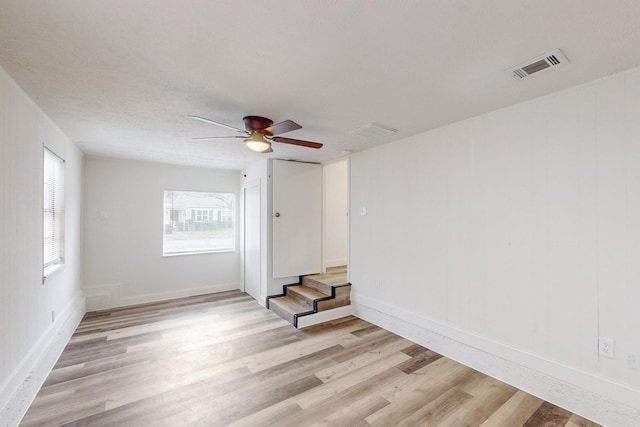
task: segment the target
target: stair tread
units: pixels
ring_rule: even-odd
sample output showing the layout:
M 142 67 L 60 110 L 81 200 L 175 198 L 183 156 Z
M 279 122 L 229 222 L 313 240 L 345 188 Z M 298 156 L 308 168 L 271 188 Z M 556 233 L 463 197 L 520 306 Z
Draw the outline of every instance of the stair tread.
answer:
M 291 291 L 303 296 L 311 300 L 319 299 L 328 297 L 327 295 L 312 288 L 302 285 L 294 285 L 296 286 L 291 286 L 286 289 L 289 291 Z
M 303 276 L 306 278 L 325 285 L 332 286 L 340 286 L 348 284 L 345 275 L 341 274 L 335 276 L 328 274 L 317 274 L 315 275 Z
M 304 313 L 310 311 L 309 309 L 303 306 L 296 301 L 293 297 L 287 296 L 280 297 L 274 298 L 270 300 L 269 304 L 275 304 L 287 311 L 294 314 Z

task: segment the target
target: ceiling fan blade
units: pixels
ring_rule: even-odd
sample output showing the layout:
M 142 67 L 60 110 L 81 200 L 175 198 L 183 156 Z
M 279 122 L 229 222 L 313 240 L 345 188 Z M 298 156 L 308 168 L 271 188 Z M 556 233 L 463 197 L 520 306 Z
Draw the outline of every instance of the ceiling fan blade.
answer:
M 246 134 L 248 133 L 244 130 L 228 125 L 221 123 L 205 118 L 197 116 L 190 115 L 187 117 L 197 120 L 210 124 L 211 124 L 222 127 L 227 129 L 236 131 L 242 133 Z
M 324 145 L 323 144 L 315 142 L 301 140 L 283 137 L 273 137 L 272 140 L 278 142 L 296 145 L 312 148 L 318 149 L 322 147 Z
M 286 120 L 275 124 L 263 130 L 265 134 L 272 136 L 278 135 L 295 130 L 302 128 L 302 126 L 296 123 L 291 120 Z
M 196 137 L 191 139 L 196 140 L 202 140 L 221 139 L 242 138 L 247 138 L 247 136 L 214 136 L 212 137 Z

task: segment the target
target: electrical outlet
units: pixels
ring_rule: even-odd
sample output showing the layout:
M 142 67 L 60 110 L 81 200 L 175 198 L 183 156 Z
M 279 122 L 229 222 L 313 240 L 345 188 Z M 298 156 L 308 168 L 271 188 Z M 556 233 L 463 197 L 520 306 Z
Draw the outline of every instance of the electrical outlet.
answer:
M 610 358 L 614 358 L 614 340 L 610 338 L 604 337 L 599 337 L 599 354 L 602 356 Z
M 640 354 L 636 354 L 630 353 L 628 355 L 628 365 L 629 369 L 638 370 L 640 370 Z

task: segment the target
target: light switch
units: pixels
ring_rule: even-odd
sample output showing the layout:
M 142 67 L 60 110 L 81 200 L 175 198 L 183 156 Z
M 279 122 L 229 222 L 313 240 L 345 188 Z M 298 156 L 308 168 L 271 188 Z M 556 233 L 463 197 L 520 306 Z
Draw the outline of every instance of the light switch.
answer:
M 359 215 L 361 216 L 365 216 L 367 215 L 367 211 L 366 207 L 363 207 L 359 208 Z
M 105 211 L 100 211 L 99 214 L 99 218 L 101 221 L 105 221 L 108 220 L 108 213 Z

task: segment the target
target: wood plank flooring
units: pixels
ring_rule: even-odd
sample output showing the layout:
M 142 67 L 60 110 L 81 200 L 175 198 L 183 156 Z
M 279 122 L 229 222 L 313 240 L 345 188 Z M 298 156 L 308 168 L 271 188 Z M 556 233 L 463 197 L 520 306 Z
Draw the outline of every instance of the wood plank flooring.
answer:
M 343 426 L 545 426 L 592 427 L 596 424 L 462 365 L 358 318 L 351 317 L 298 330 L 238 290 L 222 293 L 86 314 L 22 422 L 23 426 Z

